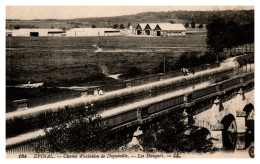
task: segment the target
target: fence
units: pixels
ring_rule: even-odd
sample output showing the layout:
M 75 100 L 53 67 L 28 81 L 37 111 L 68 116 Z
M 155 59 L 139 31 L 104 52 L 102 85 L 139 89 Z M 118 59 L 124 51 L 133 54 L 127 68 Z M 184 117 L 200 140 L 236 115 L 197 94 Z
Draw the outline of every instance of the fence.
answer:
M 57 94 L 49 96 L 42 97 L 29 99 L 25 99 L 25 101 L 21 102 L 20 101 L 16 101 L 9 103 L 6 104 L 6 112 L 12 112 L 18 109 L 21 105 L 29 108 L 38 106 L 46 104 L 53 103 L 64 100 L 72 99 L 73 98 L 80 97 L 81 93 L 80 91 L 71 91 L 73 92 L 69 92 L 61 94 Z
M 247 44 L 249 45 L 244 45 L 236 47 L 231 49 L 231 53 L 234 55 L 246 53 L 250 53 L 254 52 L 254 44 Z
M 93 94 L 94 90 L 101 89 L 106 92 L 116 90 L 125 88 L 130 87 L 146 84 L 153 82 L 159 81 L 165 79 L 173 78 L 176 77 L 183 76 L 183 72 L 180 70 L 176 71 L 175 71 L 164 74 L 163 73 L 155 75 L 152 75 L 140 78 L 129 80 L 124 81 L 122 82 L 106 85 L 90 88 L 88 90 L 88 94 Z M 212 64 L 207 64 L 193 68 L 196 73 L 204 70 L 216 68 L 220 66 L 220 63 L 216 63 Z M 188 68 L 190 73 L 192 68 Z
M 38 138 L 34 140 L 30 140 L 24 143 L 22 143 L 15 145 L 6 147 L 6 153 L 8 154 L 12 154 L 29 153 L 34 153 L 41 150 L 41 147 L 45 147 L 48 146 L 47 140 L 44 138 Z

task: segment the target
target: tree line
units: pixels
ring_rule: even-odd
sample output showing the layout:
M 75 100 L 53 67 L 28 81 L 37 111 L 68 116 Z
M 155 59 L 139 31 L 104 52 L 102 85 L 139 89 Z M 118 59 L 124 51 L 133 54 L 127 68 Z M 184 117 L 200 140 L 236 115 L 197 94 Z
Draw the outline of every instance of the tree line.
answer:
M 127 28 L 129 23 L 135 27 L 138 23 L 147 22 L 168 22 L 181 23 L 186 24 L 183 22 L 190 22 L 194 21 L 198 24 L 206 24 L 211 21 L 212 17 L 216 16 L 221 17 L 225 19 L 232 20 L 235 22 L 239 22 L 244 24 L 248 24 L 254 20 L 254 10 L 227 10 L 223 11 L 180 11 L 158 12 L 146 12 L 133 15 L 129 15 L 109 17 L 103 17 L 85 18 L 71 19 L 63 20 L 59 19 L 43 20 L 39 19 L 40 21 L 59 22 L 66 21 L 69 25 L 71 21 L 75 24 L 79 25 L 84 22 L 85 23 L 87 22 L 90 26 L 94 25 L 97 27 L 109 27 L 113 28 L 114 24 L 119 24 L 117 25 L 123 24 Z M 8 18 L 7 22 L 12 23 L 12 21 L 20 21 L 18 20 L 9 20 Z M 30 21 L 27 22 L 30 23 Z M 31 20 L 34 21 L 36 20 Z M 81 25 L 84 26 L 86 25 Z
M 237 22 L 233 20 L 226 19 L 222 17 L 216 16 L 214 16 L 206 26 L 207 30 L 207 42 L 208 48 L 212 49 L 216 53 L 222 53 L 224 49 L 229 49 L 231 54 L 231 49 L 240 45 L 246 44 L 250 44 L 254 43 L 254 21 L 248 22 L 247 23 Z

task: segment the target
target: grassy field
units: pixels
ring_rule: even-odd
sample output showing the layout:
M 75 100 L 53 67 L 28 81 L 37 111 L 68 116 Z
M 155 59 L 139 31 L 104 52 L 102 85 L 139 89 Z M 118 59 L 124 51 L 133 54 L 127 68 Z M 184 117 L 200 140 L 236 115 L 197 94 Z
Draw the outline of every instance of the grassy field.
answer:
M 113 82 L 116 80 L 104 76 L 101 65 L 107 66 L 109 74 L 120 73 L 124 73 L 130 67 L 134 66 L 144 71 L 150 72 L 162 62 L 164 57 L 171 62 L 175 62 L 180 54 L 184 51 L 206 51 L 206 36 L 203 32 L 196 34 L 192 34 L 182 37 L 156 37 L 152 38 L 144 37 L 126 37 L 122 36 L 116 37 L 48 37 L 30 38 L 8 37 L 6 39 L 6 77 L 7 85 L 12 85 L 31 82 L 43 82 L 53 84 L 60 86 L 85 85 L 98 85 Z M 94 51 L 98 49 L 93 46 L 94 44 L 103 49 L 103 51 L 99 52 Z

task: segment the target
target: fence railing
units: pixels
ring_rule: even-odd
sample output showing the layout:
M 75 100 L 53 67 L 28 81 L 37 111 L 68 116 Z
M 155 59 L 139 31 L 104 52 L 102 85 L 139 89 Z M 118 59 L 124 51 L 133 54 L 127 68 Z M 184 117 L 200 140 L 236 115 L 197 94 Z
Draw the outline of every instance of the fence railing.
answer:
M 183 76 L 183 72 L 180 70 L 176 71 L 174 71 L 166 73 L 165 74 L 161 73 L 156 75 L 152 75 L 144 77 L 134 79 L 112 84 L 95 87 L 89 88 L 88 90 L 88 94 L 94 94 L 94 90 L 99 89 L 101 89 L 106 92 L 115 90 L 122 89 L 128 87 L 136 86 L 150 83 L 166 79 L 168 79 L 176 77 Z M 220 63 L 215 63 L 213 64 L 207 64 L 193 68 L 195 72 L 199 72 L 204 70 L 216 68 L 220 66 Z M 188 69 L 191 74 L 191 68 Z
M 248 45 L 243 45 L 236 47 L 235 47 L 231 49 L 231 53 L 234 55 L 244 53 L 250 53 L 254 52 L 254 44 L 246 44 Z
M 12 112 L 18 109 L 27 108 L 25 107 L 29 108 L 38 106 L 46 104 L 53 103 L 61 101 L 75 98 L 80 96 L 81 94 L 81 92 L 79 91 L 73 91 L 65 93 L 61 94 L 58 94 L 47 96 L 37 98 L 27 99 L 22 99 L 25 101 L 19 101 L 21 100 L 11 102 L 6 104 L 6 112 Z

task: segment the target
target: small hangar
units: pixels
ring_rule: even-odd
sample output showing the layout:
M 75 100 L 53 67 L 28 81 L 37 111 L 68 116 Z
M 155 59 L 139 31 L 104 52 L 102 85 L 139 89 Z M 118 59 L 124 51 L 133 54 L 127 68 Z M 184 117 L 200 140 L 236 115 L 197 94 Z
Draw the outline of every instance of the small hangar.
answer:
M 58 29 L 41 29 L 35 28 L 37 29 L 24 29 L 6 30 L 6 36 L 23 37 L 39 37 L 56 36 L 64 36 L 65 34 L 66 33 L 62 30 Z

